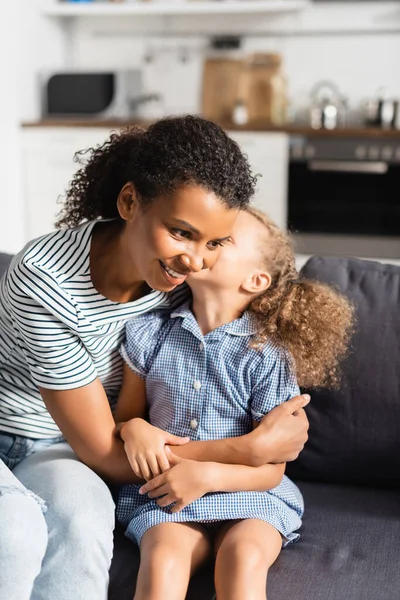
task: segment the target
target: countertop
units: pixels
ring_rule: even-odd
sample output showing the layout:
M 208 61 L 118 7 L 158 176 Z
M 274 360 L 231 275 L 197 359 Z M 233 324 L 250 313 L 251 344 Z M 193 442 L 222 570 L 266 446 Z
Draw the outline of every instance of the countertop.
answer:
M 221 122 L 219 123 L 224 129 L 232 131 L 267 132 L 282 132 L 291 135 L 300 135 L 312 137 L 349 138 L 377 138 L 400 139 L 400 130 L 394 129 L 385 129 L 361 127 L 356 127 L 340 128 L 333 130 L 322 129 L 316 130 L 306 126 L 298 126 L 291 124 L 280 127 L 271 126 L 261 122 L 239 126 L 231 122 Z M 146 128 L 151 124 L 151 121 L 129 120 L 123 120 L 55 119 L 46 119 L 32 122 L 24 122 L 21 124 L 23 128 L 58 127 L 88 127 L 92 128 L 97 127 L 111 129 L 118 129 L 129 126 L 138 126 Z

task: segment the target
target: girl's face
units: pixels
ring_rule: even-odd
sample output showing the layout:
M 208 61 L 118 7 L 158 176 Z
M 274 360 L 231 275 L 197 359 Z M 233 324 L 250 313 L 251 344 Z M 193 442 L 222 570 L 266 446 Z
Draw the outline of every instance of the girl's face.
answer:
M 188 275 L 212 267 L 217 259 L 221 248 L 227 243 L 239 211 L 227 207 L 212 193 L 199 186 L 187 186 L 179 189 L 172 196 L 156 198 L 148 207 L 142 208 L 132 201 L 132 186 L 130 190 L 130 201 L 124 203 L 128 213 L 121 214 L 126 222 L 122 237 L 126 259 L 131 262 L 135 276 L 144 281 L 152 288 L 163 291 L 170 291 L 185 281 Z M 124 187 L 118 202 L 121 213 L 121 196 L 128 186 Z
M 218 261 L 206 270 L 190 276 L 188 283 L 194 293 L 201 289 L 225 290 L 238 291 L 241 287 L 251 283 L 253 277 L 262 274 L 269 276 L 265 271 L 262 258 L 265 247 L 267 234 L 265 226 L 252 215 L 245 211 L 241 211 L 233 227 L 231 237 L 221 250 Z

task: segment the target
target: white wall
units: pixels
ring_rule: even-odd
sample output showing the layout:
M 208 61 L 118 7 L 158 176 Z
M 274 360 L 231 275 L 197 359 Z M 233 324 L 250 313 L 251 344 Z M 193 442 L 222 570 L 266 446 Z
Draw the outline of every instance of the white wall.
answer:
M 0 142 L 0 249 L 12 251 L 18 249 L 23 239 L 23 221 L 22 208 L 19 201 L 21 192 L 20 146 L 19 142 L 17 92 L 16 74 L 18 69 L 18 64 L 20 44 L 18 10 L 17 4 L 9 2 L 2 6 L 2 17 L 0 21 L 0 71 L 1 75 L 0 96 L 0 129 L 1 133 Z
M 25 241 L 26 217 L 23 184 L 23 167 L 21 158 L 20 129 L 20 121 L 30 119 L 37 119 L 40 113 L 40 105 L 37 82 L 37 74 L 40 69 L 50 67 L 60 68 L 63 63 L 63 40 L 58 25 L 43 18 L 40 13 L 41 0 L 2 0 L 0 22 L 0 72 L 1 76 L 0 95 L 0 251 L 17 252 Z

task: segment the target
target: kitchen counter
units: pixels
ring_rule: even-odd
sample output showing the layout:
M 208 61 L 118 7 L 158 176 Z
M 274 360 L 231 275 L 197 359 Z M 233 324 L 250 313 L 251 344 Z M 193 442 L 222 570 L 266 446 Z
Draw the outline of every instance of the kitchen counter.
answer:
M 372 139 L 379 138 L 400 139 L 400 130 L 392 129 L 387 130 L 376 128 L 358 127 L 340 128 L 333 130 L 322 129 L 318 131 L 306 126 L 298 126 L 291 124 L 280 127 L 271 126 L 264 123 L 255 123 L 239 126 L 231 122 L 220 122 L 219 124 L 225 129 L 231 131 L 274 132 L 282 132 L 291 135 L 302 135 L 311 137 L 360 138 Z M 47 127 L 86 127 L 91 128 L 98 127 L 110 129 L 117 129 L 129 126 L 137 125 L 145 128 L 149 126 L 152 121 L 130 120 L 113 120 L 65 119 L 46 119 L 37 121 L 22 123 L 22 127 L 26 128 Z

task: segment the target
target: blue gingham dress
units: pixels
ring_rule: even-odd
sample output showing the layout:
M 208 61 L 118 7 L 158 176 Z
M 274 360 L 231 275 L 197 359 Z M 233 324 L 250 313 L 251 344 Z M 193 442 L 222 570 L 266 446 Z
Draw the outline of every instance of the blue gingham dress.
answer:
M 300 393 L 291 369 L 289 356 L 271 344 L 266 344 L 262 350 L 250 349 L 249 343 L 256 330 L 256 324 L 250 313 L 203 336 L 188 303 L 171 312 L 159 311 L 136 318 L 126 325 L 126 339 L 121 349 L 122 357 L 136 373 L 145 379 L 150 421 L 153 425 L 178 436 L 188 436 L 193 440 L 212 440 L 243 435 L 253 430 L 253 420 L 258 421 L 274 407 Z M 228 492 L 210 493 L 195 501 L 177 513 L 171 513 L 168 508 L 159 507 L 155 500 L 138 494 L 139 485 L 125 485 L 121 489 L 117 507 L 117 518 L 126 529 L 126 536 L 139 544 L 144 533 L 151 527 L 163 522 L 198 522 L 208 525 L 223 521 L 252 518 L 268 522 L 283 535 L 284 545 L 299 538 L 295 531 L 300 528 L 303 511 L 303 500 L 298 487 L 285 476 L 276 488 L 265 492 Z

